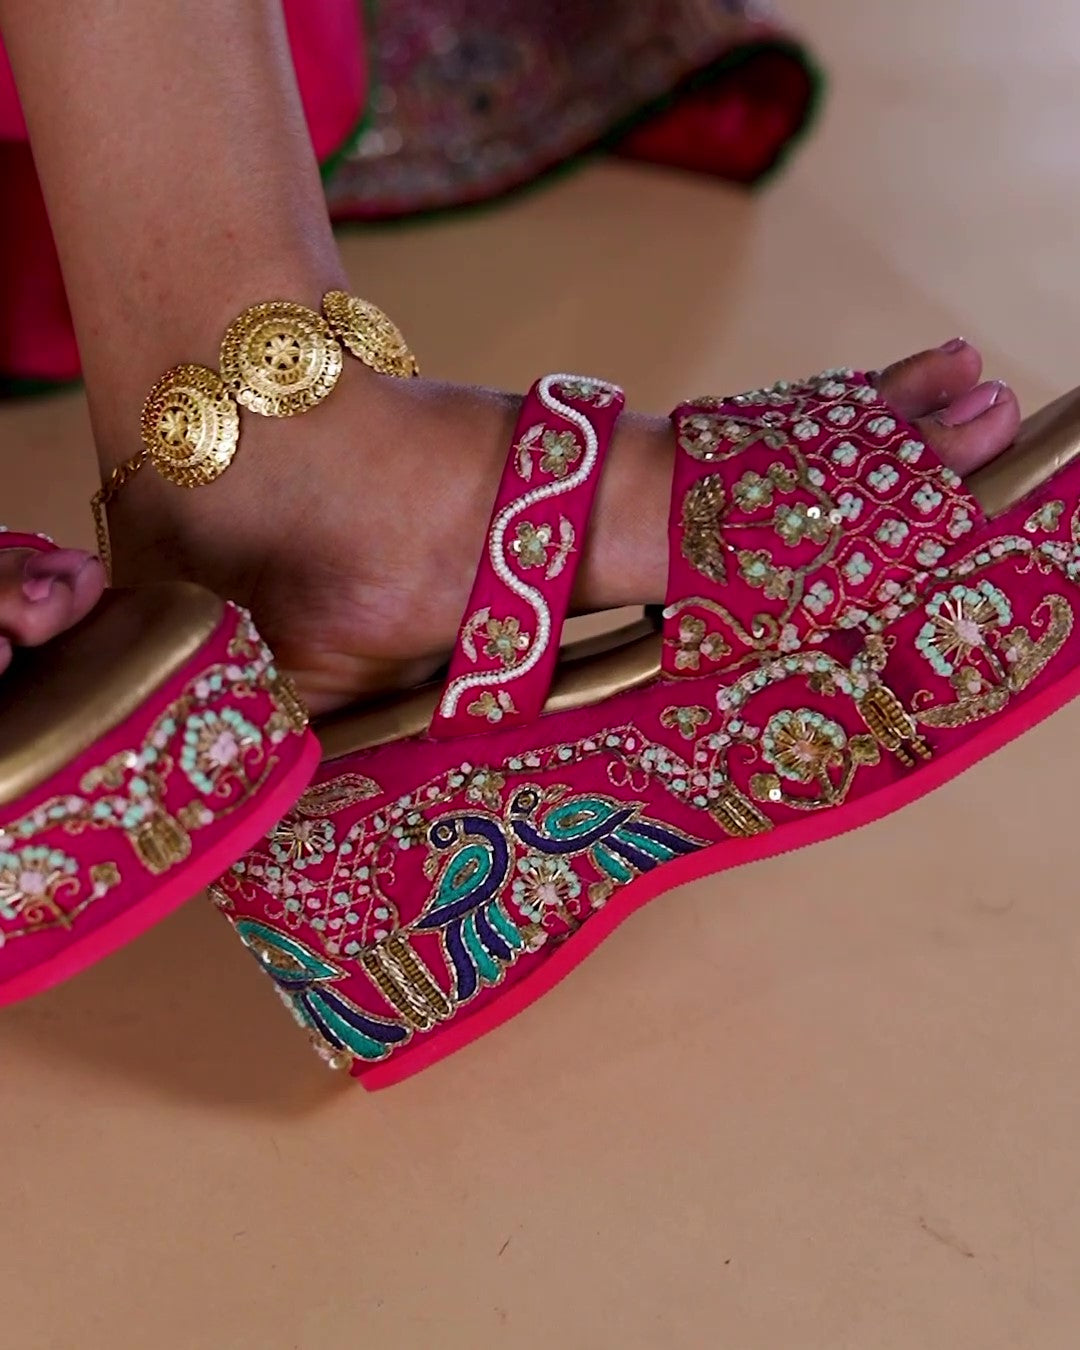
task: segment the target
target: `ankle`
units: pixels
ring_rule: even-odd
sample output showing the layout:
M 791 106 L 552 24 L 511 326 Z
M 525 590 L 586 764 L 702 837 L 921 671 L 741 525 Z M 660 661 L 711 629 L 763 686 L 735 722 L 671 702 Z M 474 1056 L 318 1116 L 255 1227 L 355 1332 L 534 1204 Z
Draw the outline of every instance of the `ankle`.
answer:
M 207 289 L 177 297 L 173 289 L 163 288 L 140 306 L 136 330 L 131 323 L 125 339 L 123 321 L 109 329 L 107 342 L 91 341 L 84 355 L 84 370 L 89 407 L 102 477 L 136 453 L 140 447 L 139 426 L 143 404 L 153 384 L 169 369 L 180 364 L 196 364 L 219 370 L 221 340 L 229 324 L 248 307 L 269 299 L 287 299 L 318 311 L 325 292 L 349 286 L 336 251 L 330 256 L 299 261 L 294 255 L 287 263 L 268 262 L 254 270 L 203 278 Z

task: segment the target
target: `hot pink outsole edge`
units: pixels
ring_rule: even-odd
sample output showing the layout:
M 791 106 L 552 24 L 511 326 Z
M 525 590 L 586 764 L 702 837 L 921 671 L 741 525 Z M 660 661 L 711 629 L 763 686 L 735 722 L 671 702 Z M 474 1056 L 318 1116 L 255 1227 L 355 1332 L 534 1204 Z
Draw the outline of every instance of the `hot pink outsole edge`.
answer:
M 238 815 L 228 835 L 208 850 L 196 853 L 188 863 L 176 869 L 146 898 L 40 964 L 19 973 L 0 985 L 0 1008 L 41 993 L 70 978 L 130 942 L 214 881 L 277 823 L 295 803 L 309 783 L 320 759 L 318 738 L 309 730 L 304 736 L 290 766 L 280 771 L 275 784 L 258 793 L 245 813 Z
M 961 746 L 925 763 L 908 775 L 859 800 L 784 825 L 769 833 L 748 838 L 726 840 L 671 862 L 626 885 L 566 943 L 535 971 L 508 988 L 502 997 L 426 1042 L 422 1040 L 388 1061 L 350 1072 L 366 1089 L 377 1090 L 398 1083 L 464 1047 L 514 1017 L 567 976 L 628 917 L 651 900 L 683 884 L 828 840 L 872 823 L 930 793 L 1055 713 L 1080 693 L 1080 665 L 1051 686 L 1000 717 Z

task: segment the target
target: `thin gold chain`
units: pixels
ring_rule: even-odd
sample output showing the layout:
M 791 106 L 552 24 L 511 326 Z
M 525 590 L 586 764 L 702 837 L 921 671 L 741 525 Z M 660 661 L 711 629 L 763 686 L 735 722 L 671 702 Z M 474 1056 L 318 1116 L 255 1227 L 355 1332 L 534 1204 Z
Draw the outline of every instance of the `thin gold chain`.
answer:
M 110 580 L 112 573 L 112 558 L 106 508 L 122 488 L 139 470 L 150 456 L 146 449 L 114 468 L 103 485 L 91 498 L 91 507 L 93 514 L 98 552 Z

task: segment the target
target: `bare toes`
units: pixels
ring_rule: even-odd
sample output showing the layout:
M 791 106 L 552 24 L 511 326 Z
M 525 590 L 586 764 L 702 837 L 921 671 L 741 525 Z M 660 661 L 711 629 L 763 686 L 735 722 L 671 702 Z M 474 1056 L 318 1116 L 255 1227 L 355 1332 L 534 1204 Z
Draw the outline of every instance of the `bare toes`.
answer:
M 9 662 L 11 646 L 36 646 L 46 642 L 85 617 L 99 600 L 105 585 L 104 569 L 97 557 L 84 551 L 63 549 L 47 552 L 17 549 L 0 550 L 0 670 Z
M 944 409 L 928 417 L 915 419 L 924 438 L 935 450 L 945 464 L 961 477 L 966 477 L 992 460 L 1012 443 L 1019 428 L 1021 417 L 1018 401 L 1012 390 L 1000 381 L 989 381 L 975 387 Z
M 979 379 L 982 367 L 982 359 L 979 350 L 961 338 L 956 338 L 939 348 L 927 350 L 904 358 L 879 373 L 875 380 L 878 390 L 900 416 L 908 420 L 915 420 L 946 407 L 971 389 Z

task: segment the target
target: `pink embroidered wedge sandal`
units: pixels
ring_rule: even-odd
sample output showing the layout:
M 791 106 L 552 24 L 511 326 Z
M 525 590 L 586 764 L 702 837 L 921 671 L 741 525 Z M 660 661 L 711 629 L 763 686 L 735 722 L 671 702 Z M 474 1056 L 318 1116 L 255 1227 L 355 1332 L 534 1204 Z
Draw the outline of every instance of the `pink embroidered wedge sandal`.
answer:
M 682 882 L 827 838 L 875 819 L 936 787 L 1058 708 L 1080 688 L 1080 395 L 1069 396 L 1029 421 L 1014 447 L 963 485 L 861 375 L 840 372 L 733 398 L 704 398 L 677 408 L 668 600 L 661 616 L 556 661 L 581 538 L 622 394 L 606 382 L 555 374 L 538 382 L 524 403 L 474 587 L 445 683 L 323 726 L 324 765 L 293 811 L 214 888 L 215 899 L 327 1058 L 373 1088 L 407 1077 L 511 1017 L 561 978 L 639 905 Z
M 208 884 L 292 806 L 313 774 L 320 752 L 303 710 L 244 612 L 193 585 L 178 583 L 130 591 L 108 591 L 88 617 L 41 648 L 19 650 L 3 676 L 0 718 L 0 1006 L 43 990 L 117 948 Z M 52 543 L 40 536 L 4 532 L 0 547 L 51 551 Z

